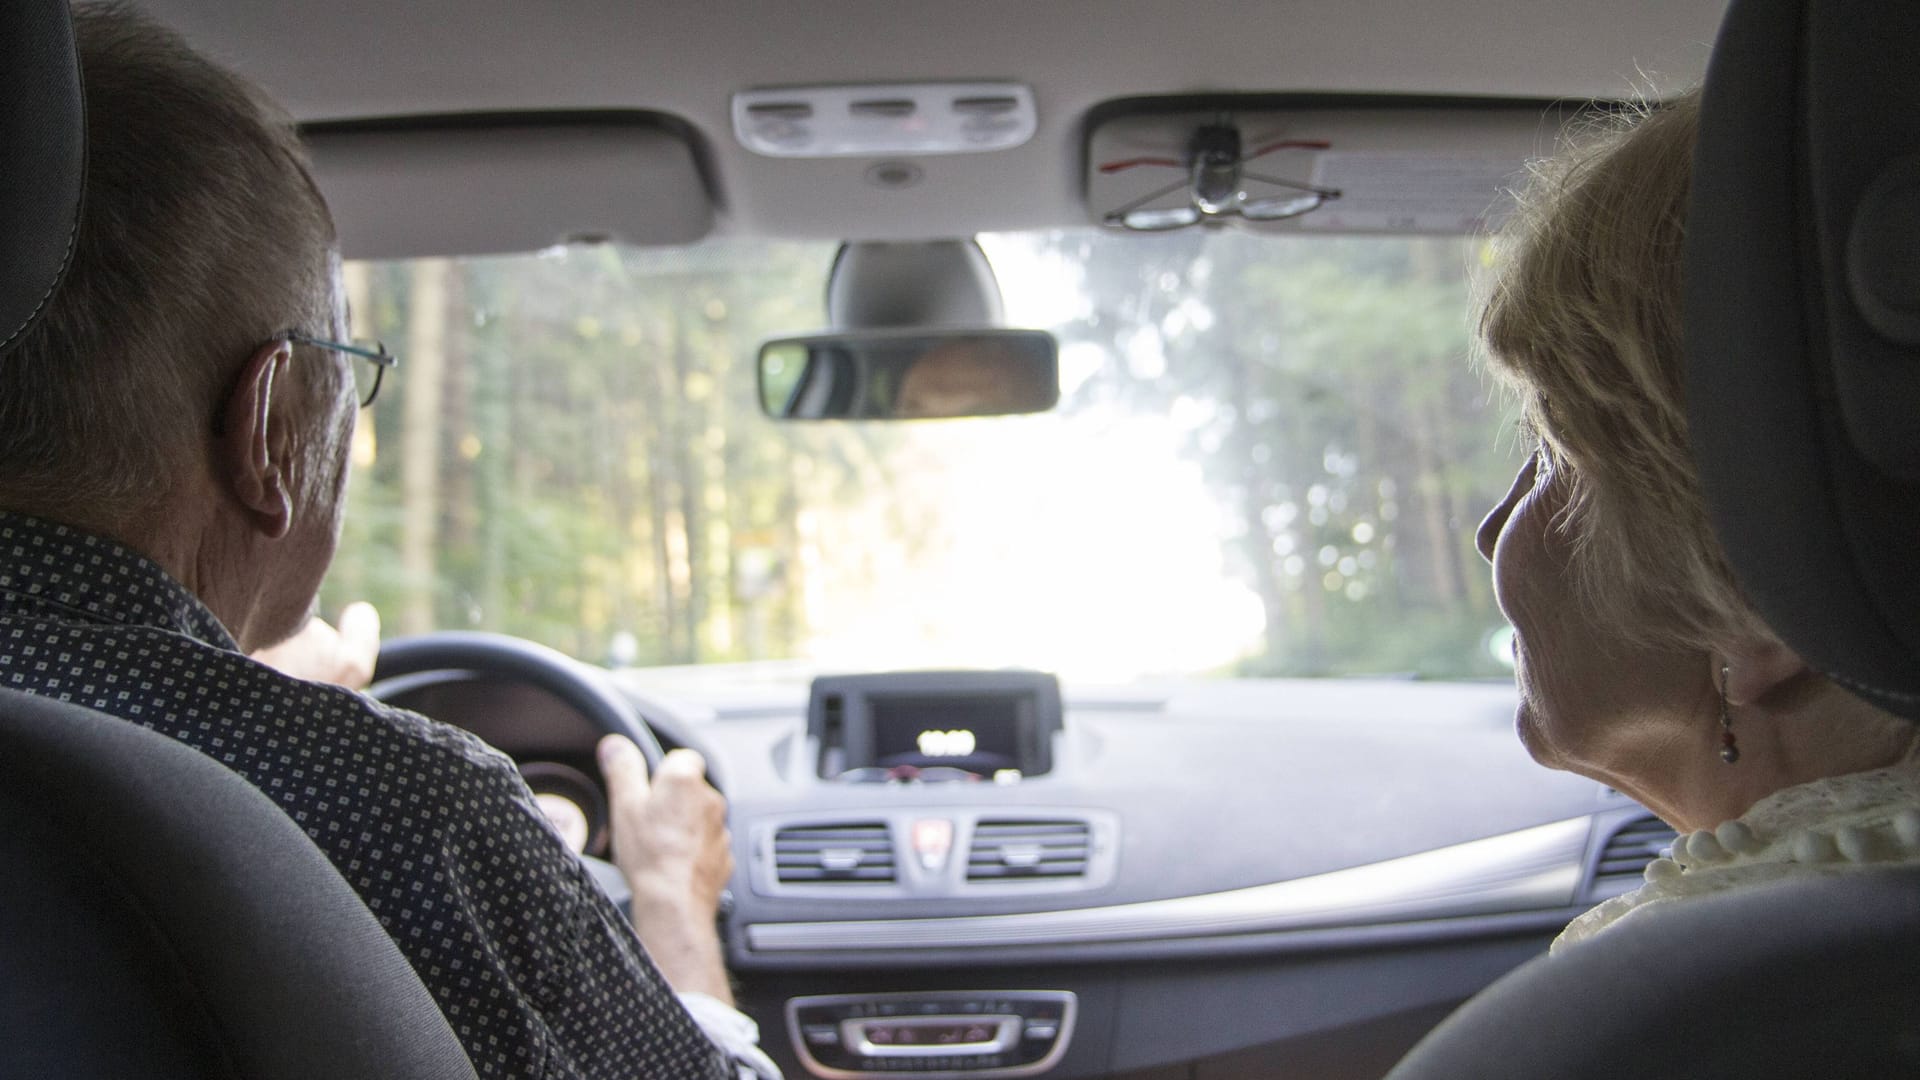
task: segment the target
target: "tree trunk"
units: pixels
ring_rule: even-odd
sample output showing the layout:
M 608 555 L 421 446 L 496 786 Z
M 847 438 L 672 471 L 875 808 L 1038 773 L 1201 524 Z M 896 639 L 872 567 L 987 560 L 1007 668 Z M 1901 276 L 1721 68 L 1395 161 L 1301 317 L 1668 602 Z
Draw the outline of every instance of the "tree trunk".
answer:
M 1417 495 L 1421 509 L 1432 601 L 1441 606 L 1455 605 L 1463 597 L 1464 587 L 1455 550 L 1454 527 L 1450 520 L 1449 501 L 1437 451 L 1440 432 L 1435 422 L 1435 410 L 1430 402 L 1417 402 L 1413 408 L 1415 461 L 1418 470 Z
M 398 625 L 402 633 L 424 633 L 435 626 L 436 549 L 439 506 L 439 477 L 444 364 L 447 338 L 449 264 L 443 260 L 421 260 L 413 266 L 410 292 L 406 384 L 401 445 L 401 494 L 402 498 L 401 565 L 407 582 Z
M 705 557 L 704 473 L 701 450 L 693 442 L 704 433 L 696 405 L 687 396 L 688 379 L 694 367 L 693 346 L 688 320 L 684 316 L 672 352 L 672 380 L 675 413 L 673 457 L 678 480 L 679 514 L 684 540 L 684 558 L 686 569 L 686 598 L 682 663 L 699 663 L 702 651 L 702 637 L 706 628 L 708 600 Z
M 349 512 L 343 525 L 340 549 L 344 557 L 335 560 L 332 576 L 338 595 L 350 600 L 367 598 L 368 581 L 366 571 L 367 560 L 373 549 L 370 531 L 371 523 L 363 515 Z M 371 273 L 367 263 L 349 262 L 342 265 L 342 276 L 349 312 L 352 319 L 350 334 L 369 335 L 373 326 Z M 374 411 L 364 410 L 358 417 L 351 454 L 353 468 L 362 474 L 357 480 L 350 480 L 353 491 L 361 491 L 374 482 L 369 474 L 377 455 L 378 439 Z

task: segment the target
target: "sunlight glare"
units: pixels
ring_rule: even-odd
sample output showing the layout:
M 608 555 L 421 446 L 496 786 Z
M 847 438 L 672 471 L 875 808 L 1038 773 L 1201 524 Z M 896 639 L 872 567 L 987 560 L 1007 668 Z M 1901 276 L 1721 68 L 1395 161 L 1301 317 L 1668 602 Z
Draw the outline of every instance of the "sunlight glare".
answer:
M 1258 648 L 1264 622 L 1258 598 L 1230 575 L 1220 543 L 1222 513 L 1206 491 L 1199 468 L 1179 455 L 1179 434 L 1165 417 L 1113 415 L 1089 438 L 1092 417 L 1083 412 L 1070 423 L 1058 416 L 927 425 L 912 432 L 912 449 L 900 455 L 916 506 L 929 507 L 938 520 L 928 550 L 889 566 L 872 596 L 825 593 L 811 613 L 819 630 L 812 657 L 827 666 L 918 666 L 933 657 L 960 667 L 1030 666 L 1087 682 L 1219 670 Z

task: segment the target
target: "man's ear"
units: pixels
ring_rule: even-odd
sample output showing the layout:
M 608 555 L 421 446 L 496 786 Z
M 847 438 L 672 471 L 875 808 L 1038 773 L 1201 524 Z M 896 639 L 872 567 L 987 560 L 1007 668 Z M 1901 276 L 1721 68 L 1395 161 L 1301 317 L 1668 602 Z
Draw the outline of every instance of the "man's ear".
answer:
M 291 359 L 291 344 L 283 340 L 265 345 L 249 359 L 223 406 L 223 424 L 216 438 L 216 472 L 239 503 L 251 524 L 267 539 L 281 539 L 291 530 L 293 511 L 286 475 L 285 442 L 274 420 L 273 395 Z
M 1722 662 L 1728 666 L 1726 693 L 1729 704 L 1736 706 L 1754 705 L 1775 696 L 1812 672 L 1805 661 L 1785 645 L 1773 640 L 1744 642 L 1728 651 Z

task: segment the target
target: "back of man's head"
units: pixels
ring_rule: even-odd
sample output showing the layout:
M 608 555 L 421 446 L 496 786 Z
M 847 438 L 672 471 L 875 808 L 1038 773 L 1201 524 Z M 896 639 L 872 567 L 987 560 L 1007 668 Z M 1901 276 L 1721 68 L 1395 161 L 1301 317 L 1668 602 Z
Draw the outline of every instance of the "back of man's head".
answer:
M 76 5 L 73 17 L 87 103 L 87 191 L 69 273 L 38 325 L 0 365 L 0 506 L 89 525 L 117 524 L 147 511 L 200 461 L 222 397 L 251 353 L 275 335 L 296 328 L 310 334 L 334 334 L 329 259 L 334 230 L 290 121 L 251 84 L 194 53 L 177 35 L 120 3 Z

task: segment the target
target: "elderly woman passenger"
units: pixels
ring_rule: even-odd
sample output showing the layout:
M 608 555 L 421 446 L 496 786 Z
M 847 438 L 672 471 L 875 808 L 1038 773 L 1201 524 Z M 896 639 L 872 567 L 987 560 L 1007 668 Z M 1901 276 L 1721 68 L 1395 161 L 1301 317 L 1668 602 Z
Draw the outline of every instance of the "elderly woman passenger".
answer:
M 1558 945 L 1583 940 L 1640 907 L 1795 875 L 1843 872 L 1858 865 L 1920 857 L 1920 728 L 1854 697 L 1809 667 L 1773 634 L 1744 599 L 1710 526 L 1689 448 L 1683 386 L 1681 254 L 1698 112 L 1697 94 L 1687 94 L 1571 152 L 1541 172 L 1502 241 L 1481 328 L 1491 366 L 1516 392 L 1539 447 L 1478 531 L 1478 548 L 1492 563 L 1497 600 L 1517 632 L 1518 734 L 1537 761 L 1602 780 L 1642 802 L 1683 833 L 1672 854 L 1649 867 L 1647 886 L 1576 919 Z

